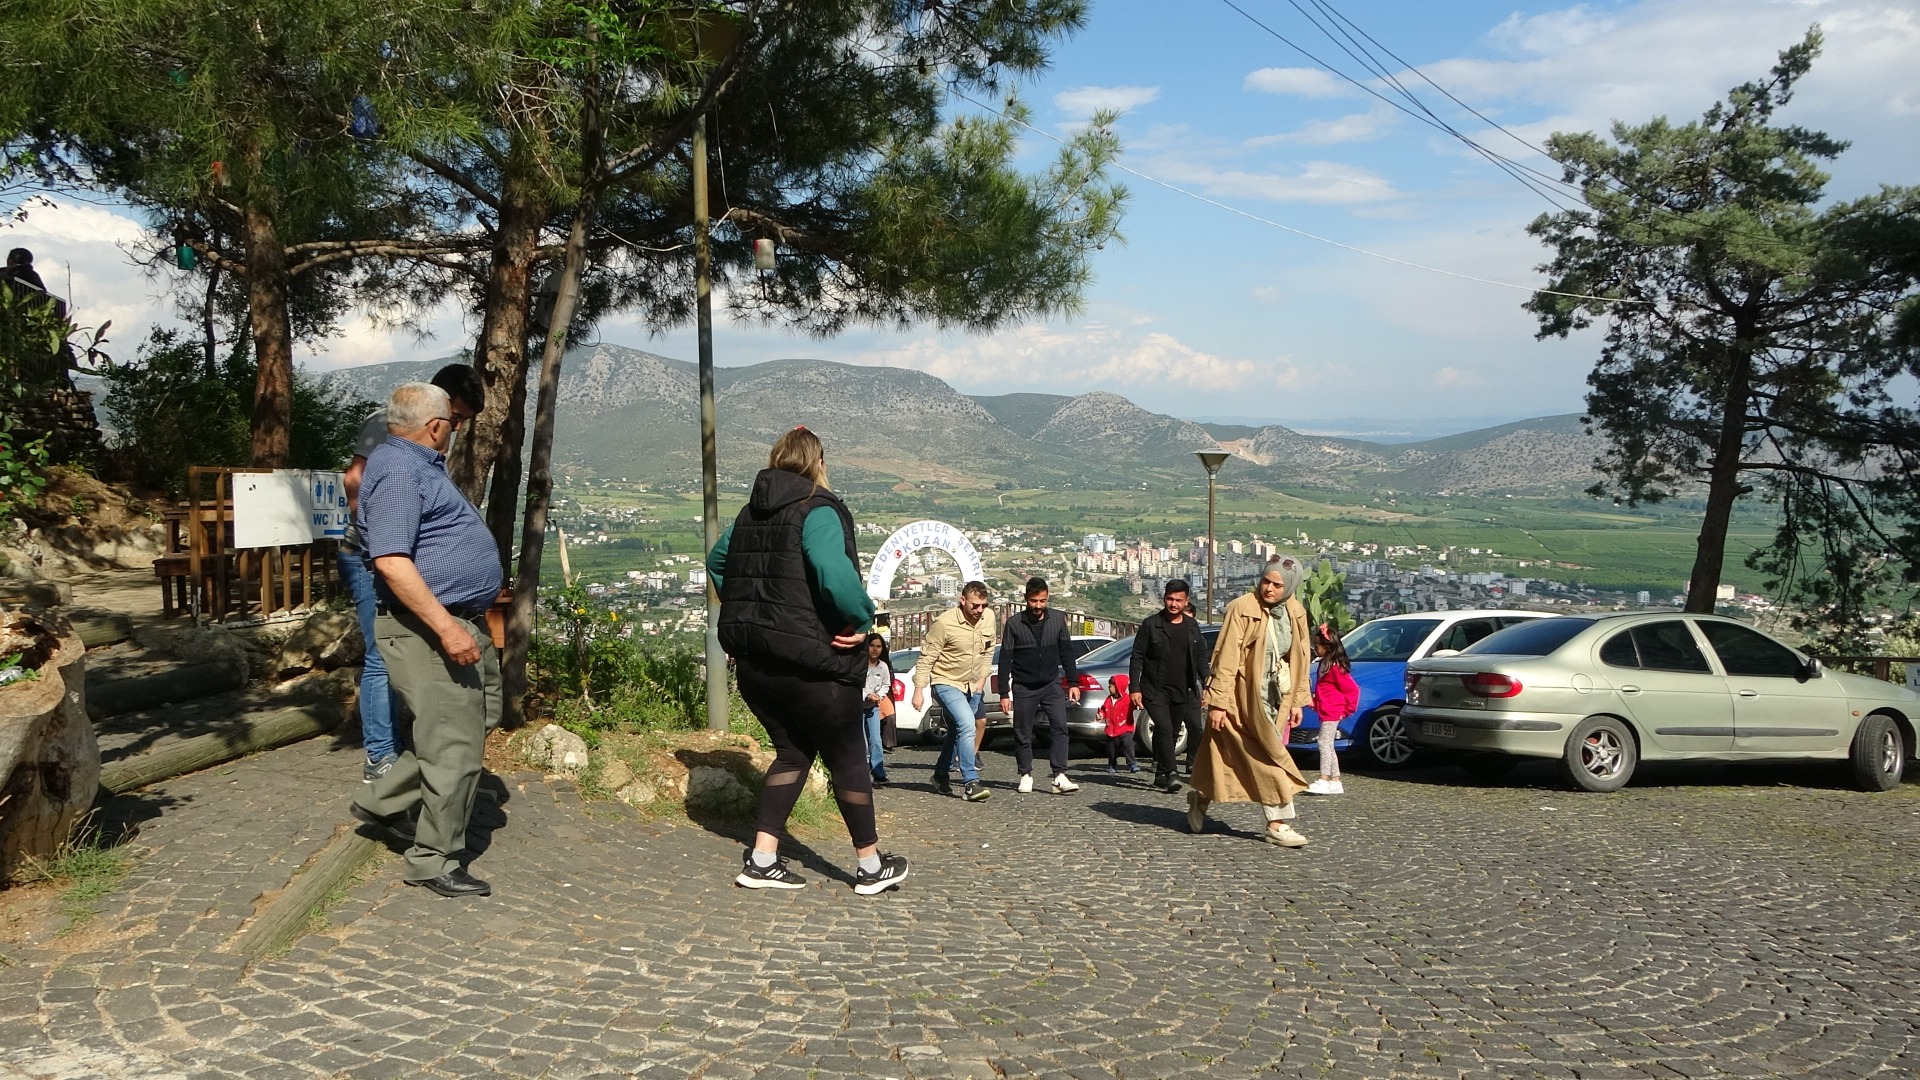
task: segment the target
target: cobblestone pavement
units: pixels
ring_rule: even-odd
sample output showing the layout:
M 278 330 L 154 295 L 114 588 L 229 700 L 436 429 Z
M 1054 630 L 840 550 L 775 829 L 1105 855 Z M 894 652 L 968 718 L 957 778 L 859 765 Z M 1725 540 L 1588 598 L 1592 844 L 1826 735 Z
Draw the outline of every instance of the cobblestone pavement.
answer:
M 732 888 L 739 842 L 699 826 L 646 825 L 531 773 L 504 777 L 476 815 L 488 847 L 473 868 L 497 888 L 491 900 L 453 901 L 402 886 L 391 860 L 347 896 L 320 931 L 249 967 L 219 948 L 252 908 L 343 821 L 357 754 L 320 739 L 171 782 L 139 803 L 146 854 L 78 954 L 29 949 L 0 973 L 0 1077 L 899 1077 L 1541 1077 L 1910 1076 L 1920 1072 L 1914 991 L 1920 984 L 1920 784 L 1875 796 L 1847 791 L 1829 770 L 1647 770 L 1643 783 L 1611 796 L 1574 795 L 1533 764 L 1490 786 L 1448 770 L 1347 778 L 1347 796 L 1302 802 L 1303 851 L 1262 845 L 1256 807 L 1221 808 L 1205 836 L 1186 835 L 1179 801 L 1087 767 L 1075 796 L 1013 793 L 1008 755 L 989 753 L 993 800 L 973 805 L 931 793 L 925 751 L 901 751 L 880 800 L 884 845 L 914 860 L 904 889 L 872 899 L 851 893 L 843 836 L 791 848 L 815 886 L 794 894 Z

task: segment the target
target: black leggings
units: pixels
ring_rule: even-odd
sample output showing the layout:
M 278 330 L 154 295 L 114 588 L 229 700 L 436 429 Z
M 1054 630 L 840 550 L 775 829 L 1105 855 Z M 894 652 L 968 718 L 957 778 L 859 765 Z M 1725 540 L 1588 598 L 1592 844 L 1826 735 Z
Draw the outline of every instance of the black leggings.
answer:
M 775 749 L 775 759 L 768 769 L 758 809 L 758 830 L 777 836 L 782 833 L 817 756 L 832 777 L 834 795 L 854 846 L 859 849 L 878 842 L 859 686 L 838 682 L 785 664 L 758 662 L 743 658 L 737 661 L 738 686 L 742 697 L 764 727 Z

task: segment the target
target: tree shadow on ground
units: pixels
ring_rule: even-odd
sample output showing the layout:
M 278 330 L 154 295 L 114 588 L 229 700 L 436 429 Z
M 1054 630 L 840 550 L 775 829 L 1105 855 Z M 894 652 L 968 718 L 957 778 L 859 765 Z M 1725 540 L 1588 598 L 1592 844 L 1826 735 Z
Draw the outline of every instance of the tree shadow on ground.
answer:
M 103 789 L 99 794 L 82 831 L 102 847 L 119 846 L 137 839 L 146 823 L 156 820 L 169 810 L 187 804 L 190 799 L 148 791 L 139 791 L 116 795 L 109 794 Z
M 743 849 L 751 846 L 757 831 L 757 811 L 761 788 L 759 768 L 745 748 L 728 748 L 702 750 L 687 748 L 675 750 L 672 755 L 691 772 L 696 768 L 714 768 L 726 770 L 739 784 L 743 794 L 711 801 L 687 800 L 684 807 L 688 820 L 711 833 L 740 844 Z M 810 840 L 825 838 L 795 836 L 791 820 L 781 839 L 780 852 L 786 858 L 825 877 L 852 884 L 854 875 L 843 866 L 829 860 L 811 845 Z M 836 818 L 828 828 L 843 828 Z

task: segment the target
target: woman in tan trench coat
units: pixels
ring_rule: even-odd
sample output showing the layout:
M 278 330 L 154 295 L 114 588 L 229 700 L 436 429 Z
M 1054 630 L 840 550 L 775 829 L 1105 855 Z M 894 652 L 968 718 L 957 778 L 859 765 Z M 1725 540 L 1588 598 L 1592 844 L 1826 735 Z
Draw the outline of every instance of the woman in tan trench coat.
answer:
M 1308 674 L 1310 643 L 1306 613 L 1296 595 L 1304 568 L 1293 556 L 1279 556 L 1270 561 L 1253 591 L 1232 601 L 1225 610 L 1205 697 L 1208 725 L 1194 766 L 1188 798 L 1188 825 L 1194 834 L 1204 830 L 1209 802 L 1260 802 L 1267 821 L 1265 841 L 1287 847 L 1303 847 L 1309 842 L 1288 823 L 1295 815 L 1294 796 L 1308 786 L 1286 747 L 1287 736 L 1311 698 Z

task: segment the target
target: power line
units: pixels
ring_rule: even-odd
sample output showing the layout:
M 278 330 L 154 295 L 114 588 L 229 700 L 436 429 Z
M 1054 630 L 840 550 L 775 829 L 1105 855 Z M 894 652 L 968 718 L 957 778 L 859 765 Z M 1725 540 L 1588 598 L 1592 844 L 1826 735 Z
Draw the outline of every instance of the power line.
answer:
M 1209 197 L 1114 161 L 1112 167 L 1137 178 L 1202 203 L 1309 240 L 1390 263 L 1458 279 L 1537 294 L 1614 303 L 1646 304 L 1650 301 L 1627 298 L 1553 291 L 1480 277 L 1418 263 L 1362 248 L 1325 237 L 1261 216 Z M 1020 119 L 998 112 L 1002 117 L 1033 133 L 1064 146 L 1071 143 Z M 956 89 L 948 88 L 953 95 L 989 112 L 997 112 L 994 108 Z
M 1294 0 L 1287 1 L 1340 48 L 1378 77 L 1396 88 L 1412 103 L 1411 107 L 1384 94 L 1328 62 L 1253 15 L 1233 0 L 1220 0 L 1223 4 L 1269 35 L 1280 41 L 1318 67 L 1348 82 L 1363 92 L 1413 118 L 1460 141 L 1492 164 L 1544 198 L 1557 209 L 1572 208 L 1559 200 L 1564 197 L 1542 184 L 1572 187 L 1564 182 L 1497 153 L 1482 145 L 1437 116 L 1422 102 L 1389 74 L 1376 69 L 1377 61 L 1363 60 Z

